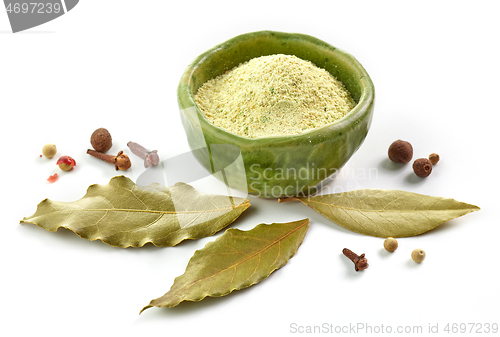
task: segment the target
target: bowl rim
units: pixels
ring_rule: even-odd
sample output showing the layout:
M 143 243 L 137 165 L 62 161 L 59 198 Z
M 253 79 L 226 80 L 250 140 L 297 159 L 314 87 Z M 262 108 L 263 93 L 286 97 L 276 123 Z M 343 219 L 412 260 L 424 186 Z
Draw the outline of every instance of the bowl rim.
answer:
M 344 129 L 353 123 L 356 124 L 368 114 L 369 114 L 375 98 L 375 90 L 374 85 L 369 75 L 359 61 L 350 54 L 319 39 L 312 36 L 300 33 L 291 33 L 266 30 L 262 30 L 238 35 L 215 46 L 209 49 L 197 57 L 188 65 L 181 78 L 178 88 L 179 105 L 181 109 L 185 109 L 195 107 L 199 119 L 203 121 L 205 125 L 216 130 L 224 136 L 224 138 L 231 137 L 242 143 L 255 145 L 262 142 L 287 142 L 291 140 L 310 139 Z M 347 59 L 359 75 L 359 81 L 362 92 L 358 102 L 352 110 L 339 120 L 333 122 L 298 134 L 286 135 L 273 135 L 261 137 L 251 138 L 232 133 L 223 128 L 215 125 L 210 122 L 201 111 L 194 100 L 194 94 L 191 90 L 191 83 L 193 79 L 193 74 L 196 69 L 201 66 L 206 59 L 228 46 L 256 37 L 266 36 L 264 35 L 273 36 L 276 38 L 299 39 L 330 50 L 334 50 L 342 55 Z M 182 91 L 187 92 L 191 106 L 184 106 L 180 99 L 180 95 Z

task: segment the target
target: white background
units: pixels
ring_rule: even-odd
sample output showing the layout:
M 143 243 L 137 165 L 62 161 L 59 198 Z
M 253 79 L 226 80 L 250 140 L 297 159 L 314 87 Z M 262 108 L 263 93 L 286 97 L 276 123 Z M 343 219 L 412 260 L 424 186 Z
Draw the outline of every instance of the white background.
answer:
M 430 324 L 442 331 L 447 323 L 499 323 L 498 239 L 500 233 L 498 215 L 498 103 L 500 66 L 498 2 L 422 1 L 253 1 L 249 2 L 177 1 L 83 0 L 68 14 L 47 24 L 12 35 L 5 11 L 0 10 L 0 51 L 1 171 L 0 334 L 7 336 L 199 336 L 205 333 L 227 336 L 293 336 L 292 323 L 302 327 L 326 324 L 340 327 L 365 323 L 374 329 L 421 326 L 426 336 Z M 328 187 L 343 191 L 360 188 L 396 189 L 452 198 L 481 206 L 481 210 L 444 224 L 427 234 L 399 240 L 399 249 L 391 255 L 383 250 L 383 239 L 351 233 L 303 205 L 251 198 L 252 207 L 231 226 L 248 231 L 259 223 L 286 222 L 309 217 L 312 224 L 299 251 L 288 264 L 257 285 L 222 298 L 208 298 L 198 303 L 184 303 L 173 309 L 151 308 L 139 315 L 140 308 L 168 291 L 175 277 L 182 274 L 192 253 L 216 237 L 183 243 L 176 247 L 113 248 L 99 241 L 89 242 L 62 228 L 56 234 L 18 221 L 34 213 L 37 204 L 45 198 L 63 201 L 78 200 L 92 183 L 106 184 L 116 173 L 112 166 L 85 155 L 93 129 L 106 126 L 115 140 L 111 152 L 122 150 L 130 140 L 158 150 L 162 160 L 189 151 L 181 125 L 176 100 L 177 82 L 188 63 L 207 49 L 238 34 L 260 30 L 298 32 L 312 35 L 353 54 L 363 64 L 376 86 L 376 104 L 372 127 L 363 145 L 345 167 L 341 176 Z M 399 169 L 387 160 L 388 144 L 399 138 L 412 142 L 416 159 L 438 151 L 442 159 L 428 179 L 416 179 L 409 165 Z M 50 185 L 46 177 L 58 171 L 54 159 L 39 158 L 44 143 L 56 143 L 60 154 L 74 156 L 78 167 Z M 371 267 L 359 274 L 341 253 L 344 247 L 366 254 Z M 420 266 L 409 259 L 413 248 L 424 248 L 428 257 Z M 141 171 L 141 159 L 132 155 L 134 169 L 124 173 L 134 180 Z

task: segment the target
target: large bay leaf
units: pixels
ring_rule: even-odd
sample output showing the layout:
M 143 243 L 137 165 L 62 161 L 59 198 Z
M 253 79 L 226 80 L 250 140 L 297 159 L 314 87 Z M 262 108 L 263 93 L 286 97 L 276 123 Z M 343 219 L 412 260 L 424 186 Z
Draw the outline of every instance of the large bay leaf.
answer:
M 230 229 L 214 241 L 207 244 L 203 249 L 196 251 L 190 260 L 184 274 L 176 278 L 170 290 L 162 297 L 152 300 L 141 312 L 150 307 L 173 307 L 184 301 L 199 301 L 208 296 L 213 297 L 219 297 L 250 286 L 259 282 L 268 277 L 273 271 L 282 267 L 295 254 L 302 242 L 309 227 L 309 218 L 298 221 L 287 223 L 260 224 L 250 231 L 243 231 L 236 229 Z
M 362 189 L 341 193 L 299 198 L 297 199 L 314 209 L 332 221 L 352 231 L 367 235 L 379 237 L 406 237 L 418 235 L 428 231 L 447 221 L 480 209 L 479 207 L 448 198 L 428 196 L 404 191 L 377 189 Z
M 72 202 L 62 202 L 45 199 L 39 205 L 34 215 L 22 219 L 20 223 L 32 223 L 50 231 L 56 231 L 59 227 L 68 228 L 83 238 L 90 240 L 100 240 L 112 246 L 123 247 L 140 247 L 149 242 L 157 246 L 173 246 L 186 239 L 197 239 L 212 235 L 232 223 L 244 211 L 250 206 L 248 199 L 200 193 L 188 184 L 178 183 L 169 188 L 154 184 L 147 187 L 138 187 L 130 179 L 123 176 L 113 177 L 107 185 L 93 185 L 89 187 L 86 194 L 82 199 Z

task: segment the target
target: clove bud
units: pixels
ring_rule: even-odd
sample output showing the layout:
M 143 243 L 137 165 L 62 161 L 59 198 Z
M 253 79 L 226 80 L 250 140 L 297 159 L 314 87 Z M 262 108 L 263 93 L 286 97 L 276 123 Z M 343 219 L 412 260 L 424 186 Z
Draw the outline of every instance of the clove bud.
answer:
M 128 156 L 121 151 L 115 156 L 105 154 L 94 150 L 89 149 L 88 148 L 87 153 L 88 154 L 109 163 L 115 165 L 116 170 L 126 170 L 130 168 L 131 166 L 131 162 Z
M 359 256 L 350 250 L 346 248 L 344 248 L 342 252 L 347 257 L 354 263 L 355 267 L 355 271 L 359 271 L 368 268 L 368 264 L 364 254 L 359 255 Z
M 144 164 L 145 168 L 150 168 L 148 167 L 156 166 L 159 162 L 159 157 L 157 153 L 157 150 L 149 151 L 145 148 L 137 143 L 131 141 L 127 143 L 127 145 L 133 153 L 140 157 L 140 158 L 144 159 Z

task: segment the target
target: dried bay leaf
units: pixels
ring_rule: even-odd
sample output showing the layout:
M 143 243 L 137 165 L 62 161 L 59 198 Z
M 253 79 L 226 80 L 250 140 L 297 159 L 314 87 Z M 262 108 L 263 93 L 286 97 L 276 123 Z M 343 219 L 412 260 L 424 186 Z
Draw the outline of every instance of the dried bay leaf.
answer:
M 187 266 L 184 274 L 176 278 L 170 290 L 162 297 L 152 300 L 141 312 L 151 307 L 173 307 L 184 301 L 199 301 L 208 296 L 213 297 L 225 296 L 233 291 L 245 288 L 264 280 L 274 271 L 286 264 L 299 248 L 309 227 L 309 219 L 286 223 L 261 224 L 248 231 L 243 231 L 236 229 L 229 229 L 217 239 L 194 253 Z
M 169 188 L 154 184 L 147 187 L 138 187 L 133 181 L 123 176 L 113 177 L 107 185 L 93 185 L 89 187 L 85 196 L 79 200 L 72 202 L 62 202 L 45 199 L 38 206 L 34 215 L 24 218 L 20 223 L 33 223 L 49 231 L 55 231 L 60 227 L 66 228 L 89 240 L 100 240 L 112 246 L 121 247 L 140 247 L 149 242 L 157 246 L 173 246 L 186 239 L 197 239 L 212 235 L 232 223 L 244 211 L 250 206 L 248 199 L 218 195 L 205 194 L 197 191 L 188 184 L 178 183 Z
M 358 233 L 378 237 L 406 237 L 418 235 L 428 231 L 447 221 L 481 209 L 477 206 L 461 202 L 448 198 L 428 196 L 404 191 L 377 189 L 361 189 L 342 193 L 296 198 L 317 211 L 329 219 L 347 229 Z

